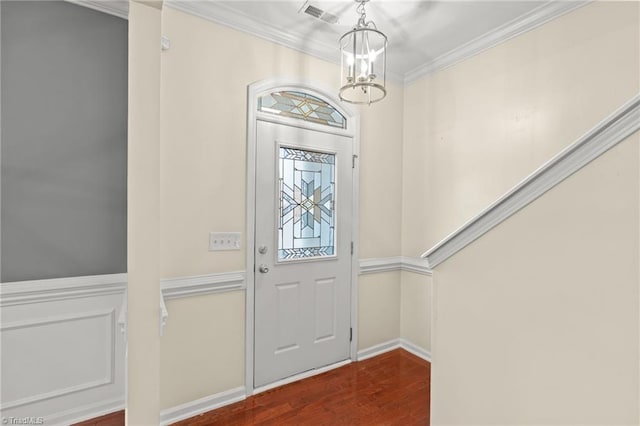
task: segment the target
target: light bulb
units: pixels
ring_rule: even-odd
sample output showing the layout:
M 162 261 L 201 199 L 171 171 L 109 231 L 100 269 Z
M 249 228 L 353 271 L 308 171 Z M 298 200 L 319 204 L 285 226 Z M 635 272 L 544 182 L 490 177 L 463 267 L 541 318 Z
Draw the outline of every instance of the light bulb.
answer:
M 354 57 L 352 54 L 347 54 L 347 64 L 350 66 L 352 66 L 354 63 L 355 62 Z

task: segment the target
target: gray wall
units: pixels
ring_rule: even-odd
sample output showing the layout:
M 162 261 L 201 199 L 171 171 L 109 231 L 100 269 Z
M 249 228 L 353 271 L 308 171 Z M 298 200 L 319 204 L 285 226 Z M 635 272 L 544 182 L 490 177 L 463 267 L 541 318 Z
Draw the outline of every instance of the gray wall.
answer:
M 64 2 L 1 1 L 1 142 L 1 282 L 126 272 L 127 35 L 127 20 Z

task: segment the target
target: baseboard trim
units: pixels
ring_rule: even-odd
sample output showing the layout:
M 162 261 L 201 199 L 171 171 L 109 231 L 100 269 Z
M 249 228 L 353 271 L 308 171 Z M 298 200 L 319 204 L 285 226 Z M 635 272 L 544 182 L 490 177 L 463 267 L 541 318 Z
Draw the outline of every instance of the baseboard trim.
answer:
M 286 378 L 270 384 L 253 389 L 252 395 L 254 395 L 266 391 L 291 383 L 304 379 L 315 376 L 340 367 L 350 364 L 352 361 L 348 359 L 327 366 L 311 370 L 292 376 Z
M 431 356 L 430 352 L 420 347 L 405 339 L 400 339 L 400 347 L 405 350 L 418 357 L 428 362 L 431 362 Z
M 385 342 L 381 343 L 368 348 L 363 349 L 358 351 L 357 358 L 358 361 L 362 361 L 382 354 L 396 349 L 400 348 L 400 339 L 395 339 Z
M 352 360 L 348 359 L 327 366 L 301 373 L 267 385 L 256 388 L 251 392 L 242 387 L 232 389 L 161 411 L 160 418 L 160 425 L 164 426 L 199 415 L 206 412 L 246 399 L 249 395 L 255 395 L 287 384 L 318 375 L 337 368 L 350 364 Z M 430 363 L 430 353 L 423 349 L 404 339 L 395 339 L 358 351 L 357 360 L 360 361 L 377 356 L 395 349 L 402 348 Z
M 358 351 L 357 360 L 362 361 L 385 353 L 399 348 L 403 349 L 421 358 L 426 361 L 431 362 L 431 357 L 430 352 L 418 346 L 403 338 L 397 338 Z
M 246 399 L 245 387 L 238 387 L 229 390 L 183 404 L 167 409 L 161 411 L 160 416 L 160 425 L 165 426 L 182 420 L 187 419 L 212 410 Z
M 61 426 L 73 424 L 96 418 L 125 409 L 125 402 L 123 398 L 117 398 L 103 402 L 91 404 L 46 416 L 45 420 L 47 425 L 56 426 Z

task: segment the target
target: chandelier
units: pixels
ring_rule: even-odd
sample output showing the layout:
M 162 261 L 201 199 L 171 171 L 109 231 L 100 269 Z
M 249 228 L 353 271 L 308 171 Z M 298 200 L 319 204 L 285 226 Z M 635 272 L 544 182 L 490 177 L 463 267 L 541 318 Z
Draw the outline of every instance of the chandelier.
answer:
M 341 62 L 341 85 L 339 96 L 341 100 L 355 104 L 370 104 L 382 100 L 386 95 L 386 62 L 387 38 L 385 34 L 378 30 L 373 22 L 366 20 L 365 4 L 370 0 L 354 0 L 359 4 L 356 11 L 361 15 L 355 27 L 340 38 Z

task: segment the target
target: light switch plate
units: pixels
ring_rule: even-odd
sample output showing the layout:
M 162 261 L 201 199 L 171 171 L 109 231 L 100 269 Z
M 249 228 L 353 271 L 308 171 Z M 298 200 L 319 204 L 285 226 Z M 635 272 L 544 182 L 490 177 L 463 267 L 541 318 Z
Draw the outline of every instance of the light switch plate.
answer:
M 209 237 L 209 251 L 216 251 L 237 250 L 241 249 L 240 241 L 241 237 L 241 232 L 210 232 Z

